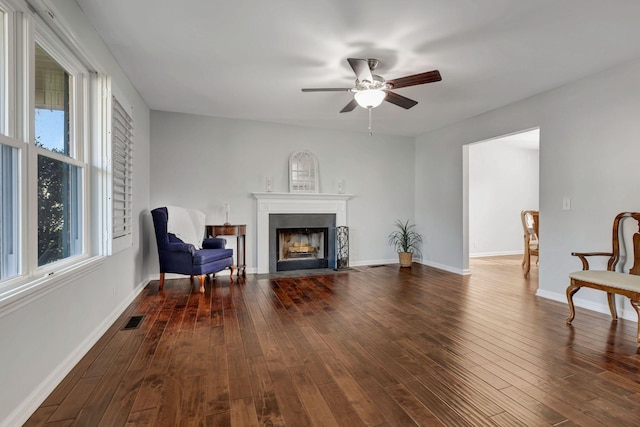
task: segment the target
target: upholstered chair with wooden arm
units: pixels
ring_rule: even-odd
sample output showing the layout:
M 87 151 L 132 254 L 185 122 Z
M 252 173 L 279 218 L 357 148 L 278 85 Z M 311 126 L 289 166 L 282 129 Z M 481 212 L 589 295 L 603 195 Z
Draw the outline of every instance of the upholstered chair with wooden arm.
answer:
M 200 292 L 204 292 L 204 280 L 206 275 L 214 274 L 227 268 L 231 269 L 231 277 L 233 277 L 233 250 L 225 248 L 226 240 L 218 238 L 203 238 L 205 233 L 204 214 L 200 211 L 175 207 L 160 207 L 151 211 L 153 219 L 158 250 L 160 270 L 159 290 L 163 288 L 166 273 L 175 273 L 198 277 L 200 284 Z M 169 220 L 172 214 L 181 221 L 176 225 Z M 183 232 L 177 232 L 180 227 Z

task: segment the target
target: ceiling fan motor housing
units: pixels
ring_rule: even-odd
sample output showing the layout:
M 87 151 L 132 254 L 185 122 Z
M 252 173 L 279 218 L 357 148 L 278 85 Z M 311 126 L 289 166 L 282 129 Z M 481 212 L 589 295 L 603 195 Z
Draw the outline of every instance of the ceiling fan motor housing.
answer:
M 378 75 L 372 75 L 373 81 L 364 80 L 360 80 L 356 79 L 355 83 L 355 88 L 354 92 L 365 90 L 385 90 L 391 88 L 386 83 L 385 79 Z

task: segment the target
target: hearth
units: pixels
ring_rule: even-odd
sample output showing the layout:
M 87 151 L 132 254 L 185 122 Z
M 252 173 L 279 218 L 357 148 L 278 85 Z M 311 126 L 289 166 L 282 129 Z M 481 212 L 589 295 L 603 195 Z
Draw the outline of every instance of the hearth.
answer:
M 336 264 L 335 240 L 336 232 L 335 224 L 336 220 L 335 214 L 269 214 L 269 263 L 271 272 L 310 269 L 335 268 Z

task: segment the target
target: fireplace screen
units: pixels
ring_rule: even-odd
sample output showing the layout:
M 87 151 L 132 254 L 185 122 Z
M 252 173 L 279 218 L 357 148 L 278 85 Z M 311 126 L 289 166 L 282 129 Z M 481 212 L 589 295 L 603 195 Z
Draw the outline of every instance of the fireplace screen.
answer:
M 327 255 L 326 250 L 327 246 L 328 232 L 328 228 L 288 228 L 286 229 L 277 229 L 277 244 L 278 262 L 294 263 L 298 261 L 319 260 L 326 260 Z

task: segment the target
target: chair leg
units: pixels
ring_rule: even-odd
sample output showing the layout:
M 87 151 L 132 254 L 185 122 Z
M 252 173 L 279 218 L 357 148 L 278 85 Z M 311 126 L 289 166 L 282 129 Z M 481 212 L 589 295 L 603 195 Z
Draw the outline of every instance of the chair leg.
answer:
M 615 301 L 615 295 L 612 293 L 608 292 L 607 295 L 609 308 L 611 313 L 612 319 L 615 320 L 618 318 L 617 313 Z
M 200 285 L 200 293 L 204 293 L 204 287 L 205 275 L 199 275 L 198 277 Z
M 566 292 L 566 294 L 570 311 L 570 314 L 566 321 L 567 324 L 571 324 L 571 323 L 575 317 L 575 310 L 573 300 L 573 296 L 580 288 L 580 286 L 576 286 L 575 284 L 571 283 L 571 285 L 567 287 Z
M 234 268 L 233 264 L 231 267 L 230 265 L 230 278 L 232 282 L 233 280 Z
M 640 305 L 640 301 L 634 300 L 629 301 L 636 312 L 639 320 L 640 318 L 640 310 L 639 312 Z M 640 346 L 640 321 L 638 322 L 637 341 L 637 345 Z
M 160 273 L 159 284 L 159 290 L 162 290 L 163 288 L 165 277 L 165 273 Z

